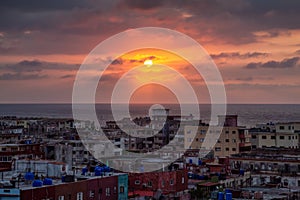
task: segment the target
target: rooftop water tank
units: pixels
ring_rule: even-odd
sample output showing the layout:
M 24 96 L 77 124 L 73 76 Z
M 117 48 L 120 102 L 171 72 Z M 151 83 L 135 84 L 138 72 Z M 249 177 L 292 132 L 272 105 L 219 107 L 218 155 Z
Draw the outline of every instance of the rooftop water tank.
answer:
M 85 175 L 88 171 L 88 169 L 86 168 L 82 168 L 82 175 Z
M 232 200 L 232 193 L 226 193 L 225 198 L 226 196 L 226 200 Z
M 218 195 L 218 200 L 224 200 L 224 193 L 223 192 L 219 192 Z
M 45 178 L 43 182 L 43 185 L 53 185 L 53 180 L 50 178 Z
M 34 180 L 32 184 L 33 187 L 39 187 L 43 186 L 43 182 L 40 180 Z
M 34 180 L 34 174 L 30 172 L 27 172 L 24 177 L 26 181 L 27 180 Z
M 101 176 L 103 171 L 105 170 L 101 167 L 97 166 L 97 168 L 96 166 L 94 172 L 95 170 L 95 176 Z

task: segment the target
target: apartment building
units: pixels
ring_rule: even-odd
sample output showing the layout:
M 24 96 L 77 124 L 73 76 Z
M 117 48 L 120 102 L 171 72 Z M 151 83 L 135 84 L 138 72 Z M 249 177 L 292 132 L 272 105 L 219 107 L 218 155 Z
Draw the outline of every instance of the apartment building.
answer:
M 238 153 L 244 151 L 248 151 L 251 149 L 250 136 L 247 129 L 244 127 L 238 126 L 237 121 L 237 115 L 229 115 L 225 116 L 219 116 L 219 126 L 211 126 L 207 125 L 195 126 L 191 126 L 187 125 L 184 130 L 185 144 L 185 149 L 201 149 L 206 152 L 209 150 L 213 151 L 215 157 L 223 157 Z M 224 126 L 221 130 L 220 122 L 224 122 Z M 190 133 L 197 133 L 194 135 Z
M 274 129 L 264 129 L 260 127 L 253 128 L 249 130 L 251 137 L 252 148 L 264 148 L 268 147 L 287 148 L 299 148 L 299 139 L 300 127 L 300 123 L 296 122 L 291 122 L 289 123 L 276 123 Z

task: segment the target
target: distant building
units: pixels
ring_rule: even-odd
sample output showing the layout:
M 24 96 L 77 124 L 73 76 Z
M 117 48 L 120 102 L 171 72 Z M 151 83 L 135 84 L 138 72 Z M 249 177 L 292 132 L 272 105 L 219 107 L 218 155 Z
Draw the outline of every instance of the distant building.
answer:
M 244 127 L 237 126 L 237 115 L 230 115 L 228 116 L 220 116 L 218 120 L 222 121 L 218 123 L 224 122 L 224 127 L 220 130 L 219 126 L 211 126 L 207 125 L 195 126 L 191 126 L 187 125 L 184 130 L 185 144 L 185 149 L 201 149 L 201 151 L 207 151 L 212 150 L 215 157 L 223 157 L 227 156 L 241 152 L 251 150 L 250 135 L 248 134 L 248 130 Z M 215 143 L 215 145 L 210 147 L 203 147 L 205 139 L 211 144 Z M 194 138 L 192 133 L 197 132 Z M 221 136 L 217 137 L 218 133 Z
M 274 125 L 274 129 L 270 129 L 269 127 L 262 127 L 261 125 L 257 127 L 249 129 L 249 135 L 250 133 L 251 137 L 252 148 L 265 148 L 269 147 L 278 148 L 299 148 L 299 143 L 300 123 L 290 122 L 292 123 L 277 123 Z
M 40 144 L 31 144 L 30 140 L 26 142 L 29 144 L 1 144 L 0 147 L 0 168 L 7 168 L 11 169 L 14 160 L 20 159 L 24 159 L 29 158 L 27 159 L 43 158 L 44 154 L 40 146 Z

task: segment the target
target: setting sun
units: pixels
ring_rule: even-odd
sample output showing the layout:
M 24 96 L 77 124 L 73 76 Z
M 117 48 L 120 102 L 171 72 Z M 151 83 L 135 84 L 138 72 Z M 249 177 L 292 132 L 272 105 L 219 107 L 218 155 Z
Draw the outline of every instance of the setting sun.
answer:
M 145 60 L 144 63 L 144 65 L 151 66 L 153 65 L 153 61 L 151 60 Z

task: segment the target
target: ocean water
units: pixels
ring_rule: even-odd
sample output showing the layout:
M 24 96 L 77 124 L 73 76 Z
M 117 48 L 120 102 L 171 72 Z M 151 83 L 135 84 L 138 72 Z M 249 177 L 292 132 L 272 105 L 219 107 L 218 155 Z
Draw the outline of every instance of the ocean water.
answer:
M 229 104 L 227 107 L 227 114 L 238 114 L 238 123 L 242 126 L 253 127 L 256 123 L 283 122 L 300 121 L 300 104 Z M 0 104 L 0 116 L 36 117 L 63 118 L 72 118 L 72 104 Z M 113 118 L 110 104 L 96 104 L 95 108 L 99 119 L 102 120 L 112 120 Z M 129 106 L 131 117 L 147 116 L 151 105 L 149 104 L 134 104 Z M 211 106 L 207 104 L 201 104 L 199 107 L 201 115 L 201 119 L 206 122 L 209 122 L 210 116 L 210 110 Z M 163 106 L 170 109 L 170 113 L 180 115 L 180 106 L 173 104 L 164 104 Z M 195 114 L 194 111 L 191 106 L 190 114 Z M 120 106 L 121 113 L 123 110 L 122 106 Z M 83 113 L 84 111 L 84 105 L 83 107 Z

